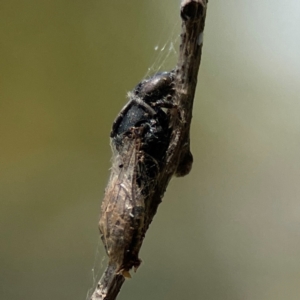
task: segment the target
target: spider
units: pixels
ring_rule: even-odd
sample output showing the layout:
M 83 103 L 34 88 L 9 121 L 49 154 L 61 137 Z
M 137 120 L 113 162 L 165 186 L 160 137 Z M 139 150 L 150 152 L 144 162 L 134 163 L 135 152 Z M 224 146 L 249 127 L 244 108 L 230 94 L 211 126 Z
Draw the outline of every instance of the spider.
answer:
M 169 124 L 169 114 L 167 109 L 175 107 L 171 100 L 173 93 L 174 71 L 158 73 L 149 78 L 142 81 L 129 93 L 129 101 L 123 108 L 113 123 L 112 130 L 110 136 L 112 140 L 112 144 L 115 145 L 116 149 L 120 152 L 122 148 L 124 136 L 127 136 L 131 134 L 133 129 L 139 129 L 141 145 L 139 150 L 141 150 L 152 157 L 157 161 L 162 161 L 164 157 L 169 144 L 171 131 Z

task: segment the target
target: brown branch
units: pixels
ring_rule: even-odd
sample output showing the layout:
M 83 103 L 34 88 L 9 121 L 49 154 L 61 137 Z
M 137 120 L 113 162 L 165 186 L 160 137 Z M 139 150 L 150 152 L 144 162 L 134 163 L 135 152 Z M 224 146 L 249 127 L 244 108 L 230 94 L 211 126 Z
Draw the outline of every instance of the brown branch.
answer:
M 126 277 L 129 277 L 129 270 L 133 267 L 137 268 L 139 264 L 138 257 L 138 253 L 147 230 L 155 214 L 170 180 L 173 175 L 182 176 L 188 174 L 192 166 L 193 160 L 189 145 L 190 141 L 189 133 L 192 114 L 193 103 L 197 82 L 197 76 L 201 58 L 203 33 L 205 22 L 207 4 L 208 0 L 183 0 L 181 6 L 182 29 L 181 38 L 181 42 L 178 61 L 175 71 L 175 80 L 174 85 L 175 91 L 172 101 L 176 104 L 174 108 L 170 109 L 170 126 L 172 129 L 171 139 L 169 144 L 165 161 L 161 167 L 160 171 L 150 192 L 144 203 L 144 209 L 146 213 L 143 217 L 142 227 L 138 234 L 134 232 L 135 239 L 132 245 L 131 251 L 127 250 L 128 254 L 123 257 L 121 266 L 115 262 L 119 260 L 115 257 L 111 257 L 113 251 L 108 249 L 108 241 L 105 239 L 110 238 L 110 233 L 106 235 L 102 232 L 103 239 L 110 257 L 110 261 L 93 294 L 90 300 L 115 300 Z M 125 168 L 120 162 L 120 157 L 124 153 L 119 153 L 117 164 L 119 168 Z M 104 209 L 102 206 L 102 218 L 108 213 L 107 205 Z M 127 170 L 131 170 L 134 177 L 135 169 L 128 165 Z M 118 189 L 117 198 L 126 189 Z M 106 194 L 110 193 L 110 198 L 113 193 L 108 186 Z M 100 223 L 112 221 L 106 218 L 100 221 Z M 111 226 L 111 224 L 101 224 L 104 226 Z M 119 233 L 116 228 L 114 234 Z M 109 210 L 110 215 L 115 213 Z M 132 230 L 131 224 L 128 230 Z M 119 235 L 117 238 L 124 238 Z M 117 179 L 120 181 L 120 175 Z M 121 226 L 127 226 L 125 223 Z

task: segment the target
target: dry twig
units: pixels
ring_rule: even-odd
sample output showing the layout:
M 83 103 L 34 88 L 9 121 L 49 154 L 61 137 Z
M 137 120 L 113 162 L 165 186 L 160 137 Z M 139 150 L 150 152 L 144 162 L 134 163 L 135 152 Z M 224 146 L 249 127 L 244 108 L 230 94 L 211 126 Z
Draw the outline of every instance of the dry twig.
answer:
M 136 269 L 139 265 L 138 253 L 147 230 L 155 214 L 170 180 L 173 175 L 184 176 L 191 170 L 193 158 L 190 149 L 190 139 L 189 135 L 194 96 L 196 88 L 198 71 L 201 58 L 203 34 L 206 14 L 207 0 L 183 0 L 181 6 L 182 29 L 180 51 L 177 65 L 174 72 L 162 79 L 165 88 L 168 78 L 172 78 L 172 99 L 173 107 L 169 108 L 168 121 L 169 135 L 162 131 L 162 126 L 158 127 L 158 123 L 165 120 L 156 116 L 157 109 L 151 107 L 147 104 L 143 104 L 140 99 L 141 91 L 153 91 L 152 81 L 144 81 L 134 90 L 133 103 L 137 112 L 146 110 L 148 115 L 153 113 L 150 128 L 156 135 L 163 134 L 168 143 L 160 144 L 155 148 L 167 146 L 163 161 L 159 162 L 155 158 L 150 159 L 143 145 L 147 144 L 147 150 L 152 150 L 153 135 L 152 140 L 145 136 L 145 126 L 130 128 L 121 138 L 120 127 L 128 126 L 129 120 L 128 115 L 133 106 L 126 106 L 114 124 L 112 135 L 112 147 L 115 152 L 111 176 L 102 205 L 102 214 L 100 222 L 100 228 L 105 246 L 109 256 L 109 263 L 90 300 L 115 300 L 125 279 L 129 275 L 129 271 L 132 267 Z M 141 171 L 141 166 L 147 169 Z M 148 175 L 150 168 L 152 173 Z

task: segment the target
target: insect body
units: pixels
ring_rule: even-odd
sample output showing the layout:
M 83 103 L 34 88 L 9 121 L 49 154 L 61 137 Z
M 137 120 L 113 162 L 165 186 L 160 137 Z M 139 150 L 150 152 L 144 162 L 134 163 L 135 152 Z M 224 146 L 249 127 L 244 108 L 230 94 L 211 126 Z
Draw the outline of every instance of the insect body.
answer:
M 148 215 L 149 205 L 149 199 L 158 181 L 160 169 L 164 163 L 165 153 L 169 146 L 171 131 L 168 111 L 164 111 L 163 108 L 169 108 L 173 106 L 170 100 L 173 92 L 172 86 L 174 77 L 173 73 L 163 72 L 156 75 L 139 83 L 129 95 L 129 101 L 121 111 L 114 123 L 111 133 L 111 143 L 113 154 L 113 164 L 110 179 L 105 192 L 105 196 L 101 208 L 102 212 L 99 225 L 105 247 L 109 257 L 109 265 L 114 267 L 116 272 L 125 276 L 132 267 L 138 268 L 140 262 L 138 255 L 145 233 L 149 225 Z

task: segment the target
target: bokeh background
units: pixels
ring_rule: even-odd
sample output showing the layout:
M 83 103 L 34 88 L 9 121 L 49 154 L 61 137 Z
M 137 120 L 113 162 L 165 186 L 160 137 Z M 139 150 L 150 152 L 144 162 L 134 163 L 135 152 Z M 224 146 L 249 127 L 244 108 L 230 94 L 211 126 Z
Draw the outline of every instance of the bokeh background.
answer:
M 85 300 L 106 264 L 104 251 L 99 238 L 97 225 L 101 199 L 108 179 L 111 155 L 108 138 L 112 122 L 126 100 L 125 94 L 145 76 L 159 70 L 167 70 L 176 65 L 179 29 L 179 1 L 166 1 L 40 0 L 2 0 L 0 6 L 0 290 L 0 299 Z M 300 68 L 300 36 L 299 1 L 291 0 L 285 4 L 270 0 L 234 1 L 213 0 L 209 4 L 205 33 L 202 62 L 196 96 L 191 138 L 195 162 L 191 174 L 185 178 L 173 180 L 146 237 L 141 253 L 143 264 L 133 278 L 124 285 L 119 299 L 167 300 L 192 299 L 221 300 L 298 300 L 300 296 Z

